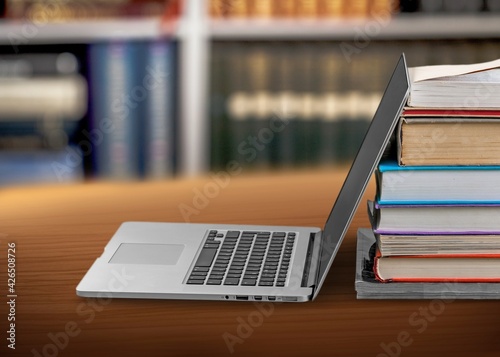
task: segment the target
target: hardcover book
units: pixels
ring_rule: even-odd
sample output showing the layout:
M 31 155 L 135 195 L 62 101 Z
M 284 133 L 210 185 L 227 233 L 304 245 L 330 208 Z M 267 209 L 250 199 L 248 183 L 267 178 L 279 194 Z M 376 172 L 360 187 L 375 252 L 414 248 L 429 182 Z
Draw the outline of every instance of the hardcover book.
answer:
M 376 172 L 377 186 L 377 199 L 380 204 L 431 204 L 435 203 L 464 204 L 477 202 L 490 203 L 500 203 L 500 166 L 399 166 L 395 160 L 384 160 L 378 167 Z
M 447 117 L 443 116 L 407 117 L 402 117 L 398 126 L 397 138 L 398 142 L 398 154 L 399 164 L 412 166 L 417 165 L 500 165 L 500 111 L 490 111 L 490 115 L 486 117 Z
M 500 60 L 493 61 L 475 64 L 463 65 L 446 65 L 414 67 L 409 69 L 411 84 L 410 96 L 408 102 L 408 106 L 413 107 L 444 108 L 473 108 L 477 109 L 486 108 L 496 108 L 500 107 L 500 99 L 496 94 L 500 89 Z
M 456 205 L 448 204 L 431 204 L 421 205 L 417 204 L 393 205 L 381 205 L 376 202 L 373 219 L 376 233 L 407 234 L 496 234 L 500 232 L 500 204 L 487 204 L 478 202 L 473 204 Z
M 356 267 L 355 288 L 358 299 L 448 299 L 452 301 L 455 299 L 500 299 L 500 284 L 489 282 L 456 282 L 452 281 L 444 282 L 397 282 L 383 283 L 375 279 L 373 268 L 376 249 L 376 243 L 375 236 L 371 229 L 359 229 L 357 235 L 357 252 Z

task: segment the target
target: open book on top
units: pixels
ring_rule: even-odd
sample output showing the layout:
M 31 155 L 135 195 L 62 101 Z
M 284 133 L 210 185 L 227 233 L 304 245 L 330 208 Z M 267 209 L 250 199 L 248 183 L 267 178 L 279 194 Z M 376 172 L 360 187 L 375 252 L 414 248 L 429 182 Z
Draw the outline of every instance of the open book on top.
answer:
M 500 58 L 493 61 L 475 64 L 463 65 L 446 65 L 414 67 L 409 69 L 409 74 L 411 82 L 411 87 L 410 96 L 408 102 L 408 107 L 445 108 L 462 108 L 475 109 L 500 108 L 500 98 L 497 94 L 500 90 Z

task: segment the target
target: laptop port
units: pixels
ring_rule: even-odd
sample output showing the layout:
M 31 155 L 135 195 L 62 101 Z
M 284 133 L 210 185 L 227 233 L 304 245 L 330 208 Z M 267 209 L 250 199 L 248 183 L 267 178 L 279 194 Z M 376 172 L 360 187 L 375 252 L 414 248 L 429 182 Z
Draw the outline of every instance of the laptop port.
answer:
M 275 301 L 276 299 L 276 297 L 274 296 L 268 296 L 268 300 L 271 301 Z
M 243 300 L 247 300 L 250 298 L 247 296 L 236 296 L 236 300 L 240 300 L 245 301 Z
M 298 298 L 296 297 L 283 297 L 283 301 L 287 301 L 294 302 L 298 301 Z
M 259 301 L 263 300 L 262 299 L 262 296 L 254 296 L 254 300 Z

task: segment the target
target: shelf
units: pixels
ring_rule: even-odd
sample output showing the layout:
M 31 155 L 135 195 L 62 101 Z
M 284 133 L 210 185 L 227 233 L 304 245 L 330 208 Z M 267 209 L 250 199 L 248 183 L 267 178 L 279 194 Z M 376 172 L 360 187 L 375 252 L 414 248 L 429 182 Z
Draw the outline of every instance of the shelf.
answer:
M 74 22 L 39 24 L 29 22 L 9 21 L 0 22 L 0 44 L 11 44 L 16 45 L 39 44 L 78 43 L 87 43 L 108 40 L 129 40 L 152 39 L 170 36 L 177 37 L 177 31 L 169 31 L 168 25 L 162 24 L 159 18 L 132 19 L 108 20 L 91 20 Z
M 416 15 L 401 15 L 388 20 L 378 19 L 349 19 L 327 20 L 271 20 L 262 19 L 236 20 L 212 20 L 209 27 L 210 37 L 215 40 L 354 40 L 366 37 L 379 40 L 390 39 L 457 39 L 500 38 L 500 16 L 492 14 L 478 14 L 474 15 L 438 15 L 434 16 Z
M 438 15 L 434 16 L 416 15 L 400 15 L 388 21 L 372 19 L 322 20 L 309 19 L 295 20 L 258 19 L 226 20 L 210 20 L 207 32 L 204 37 L 215 40 L 355 40 L 365 36 L 378 40 L 391 39 L 464 39 L 500 38 L 500 15 L 488 14 L 478 15 Z M 63 23 L 54 23 L 38 25 L 33 23 L 12 21 L 0 22 L 0 44 L 39 44 L 62 43 L 86 43 L 107 40 L 128 39 L 126 40 L 153 39 L 163 37 L 181 38 L 192 30 L 187 23 L 181 21 L 178 27 L 162 24 L 159 18 L 148 18 L 144 19 L 92 20 Z

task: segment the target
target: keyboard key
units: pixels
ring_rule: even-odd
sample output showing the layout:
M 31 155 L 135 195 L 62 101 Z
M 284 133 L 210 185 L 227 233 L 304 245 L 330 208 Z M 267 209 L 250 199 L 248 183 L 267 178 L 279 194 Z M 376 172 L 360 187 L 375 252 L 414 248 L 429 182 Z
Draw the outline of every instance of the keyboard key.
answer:
M 278 287 L 284 287 L 285 285 L 285 283 L 283 282 L 277 282 L 276 285 Z
M 249 266 L 261 266 L 263 262 L 263 258 L 258 258 L 260 259 L 250 259 L 248 263 Z
M 229 278 L 241 278 L 242 273 L 228 273 L 226 277 Z
M 203 276 L 191 275 L 189 278 L 189 280 L 205 280 L 206 276 L 207 275 Z
M 255 286 L 257 281 L 256 279 L 243 279 L 241 285 L 246 286 Z
M 187 282 L 187 284 L 190 284 L 203 285 L 204 281 L 205 280 L 193 280 L 189 279 Z
M 260 272 L 261 268 L 260 270 L 260 266 L 248 266 L 246 270 L 247 271 L 253 271 Z
M 269 287 L 273 286 L 273 283 L 271 282 L 259 282 L 259 284 L 257 285 L 261 286 L 265 286 Z
M 199 272 L 193 271 L 191 274 L 191 276 L 204 276 L 208 275 L 208 272 Z
M 222 281 L 223 280 L 214 279 L 211 279 L 207 280 L 206 284 L 209 285 L 221 285 Z
M 266 262 L 268 261 L 264 262 L 263 268 L 266 269 L 272 269 L 276 270 L 278 266 L 278 263 L 274 262 Z
M 270 283 L 274 282 L 274 278 L 261 278 L 259 282 L 272 282 Z
M 209 267 L 199 267 L 196 266 L 193 268 L 193 272 L 207 272 L 209 271 Z
M 224 285 L 238 285 L 239 283 L 239 278 L 226 278 L 224 282 Z
M 209 280 L 222 280 L 224 277 L 224 275 L 222 274 L 212 274 L 209 276 Z
M 213 249 L 203 248 L 201 252 L 195 265 L 195 266 L 200 267 L 210 267 L 215 256 L 217 252 L 217 249 Z
M 219 245 L 220 247 L 220 242 L 214 241 L 212 242 L 206 242 L 204 246 L 204 248 L 209 248 L 218 249 Z
M 228 231 L 226 235 L 226 239 L 229 238 L 238 238 L 240 234 L 240 232 L 238 231 Z
M 243 270 L 242 266 L 240 269 L 240 267 L 236 268 L 231 267 L 228 272 L 228 274 L 234 274 L 241 273 Z

